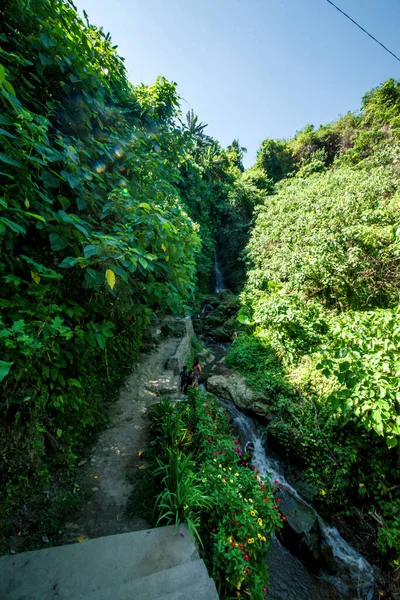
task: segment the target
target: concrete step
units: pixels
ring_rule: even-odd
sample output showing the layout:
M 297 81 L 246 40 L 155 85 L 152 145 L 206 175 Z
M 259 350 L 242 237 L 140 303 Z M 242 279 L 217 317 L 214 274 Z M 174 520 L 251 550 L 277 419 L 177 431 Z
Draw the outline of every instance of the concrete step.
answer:
M 214 583 L 211 579 L 208 585 L 199 587 L 195 585 L 186 588 L 182 588 L 180 591 L 165 595 L 156 596 L 151 600 L 220 600 Z M 142 600 L 140 596 L 136 598 L 130 597 L 129 600 Z M 124 598 L 123 600 L 128 600 Z
M 97 589 L 115 586 L 187 563 L 198 560 L 199 556 L 186 525 L 180 525 L 177 531 L 171 526 L 92 539 L 85 542 L 14 555 L 0 556 L 0 600 L 46 600 L 50 599 L 65 600 L 78 597 L 77 594 L 90 590 L 94 582 Z
M 198 598 L 198 591 L 202 590 L 204 594 L 209 593 L 203 598 L 219 598 L 211 593 L 216 592 L 214 583 L 209 577 L 203 560 L 198 560 L 187 563 L 131 581 L 121 584 L 117 586 L 98 588 L 95 581 L 91 589 L 76 596 L 76 600 L 116 600 L 152 600 L 160 598 L 175 598 L 175 595 L 185 593 L 185 600 Z

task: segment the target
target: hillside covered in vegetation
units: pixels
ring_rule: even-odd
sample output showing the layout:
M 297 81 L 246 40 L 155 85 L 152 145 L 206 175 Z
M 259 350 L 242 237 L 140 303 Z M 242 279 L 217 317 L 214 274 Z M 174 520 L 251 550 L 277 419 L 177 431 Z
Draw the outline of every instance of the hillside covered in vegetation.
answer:
M 185 314 L 195 310 L 211 289 L 214 248 L 218 250 L 227 285 L 241 296 L 237 337 L 228 352 L 227 363 L 247 376 L 249 384 L 264 394 L 268 431 L 289 456 L 301 461 L 326 513 L 358 520 L 367 546 L 397 568 L 400 558 L 400 387 L 399 253 L 400 249 L 400 83 L 392 79 L 363 96 L 361 110 L 317 129 L 309 125 L 289 140 L 266 139 L 260 147 L 254 167 L 243 169 L 244 149 L 236 138 L 226 149 L 205 133 L 206 125 L 191 111 L 182 116 L 176 84 L 161 77 L 151 86 L 130 84 L 122 60 L 108 34 L 79 18 L 71 3 L 63 0 L 9 0 L 1 10 L 0 39 L 0 184 L 0 455 L 0 551 L 8 535 L 32 534 L 72 499 L 71 484 L 80 450 L 106 420 L 106 405 L 137 358 L 146 324 L 158 313 Z
M 79 18 L 71 3 L 61 0 L 8 1 L 1 11 L 0 89 L 1 183 L 0 212 L 0 377 L 1 381 L 0 428 L 1 535 L 23 531 L 28 535 L 35 531 L 45 499 L 47 513 L 67 500 L 79 450 L 105 420 L 105 401 L 115 394 L 124 374 L 133 366 L 145 327 L 153 313 L 185 313 L 200 288 L 209 291 L 216 222 L 210 215 L 215 203 L 223 204 L 239 171 L 236 147 L 223 150 L 217 142 L 204 134 L 204 126 L 192 112 L 182 118 L 175 84 L 160 78 L 151 86 L 133 86 L 127 81 L 124 63 L 107 34 Z M 51 488 L 48 499 L 40 493 Z
M 270 420 L 269 431 L 292 458 L 296 458 L 306 467 L 309 479 L 319 491 L 321 505 L 332 514 L 346 513 L 351 523 L 357 521 L 364 532 L 366 546 L 373 556 L 375 545 L 397 565 L 400 554 L 399 436 L 400 430 L 399 276 L 400 166 L 400 83 L 390 80 L 364 96 L 360 113 L 347 115 L 336 122 L 316 129 L 309 125 L 289 141 L 266 139 L 261 146 L 255 164 L 236 185 L 246 185 L 252 175 L 264 177 L 262 185 L 251 191 L 253 220 L 249 220 L 250 238 L 244 249 L 237 251 L 246 268 L 239 319 L 244 328 L 228 352 L 228 363 L 246 374 L 250 383 L 268 397 L 264 411 Z

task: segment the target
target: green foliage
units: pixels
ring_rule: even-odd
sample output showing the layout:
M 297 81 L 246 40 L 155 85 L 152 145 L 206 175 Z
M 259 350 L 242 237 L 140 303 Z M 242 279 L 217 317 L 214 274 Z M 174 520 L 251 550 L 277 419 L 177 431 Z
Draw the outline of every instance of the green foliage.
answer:
M 248 274 L 250 289 L 267 290 L 270 281 L 284 284 L 287 292 L 298 291 L 340 308 L 367 308 L 371 306 L 387 306 L 397 300 L 399 284 L 397 226 L 400 216 L 399 209 L 398 180 L 389 169 L 354 170 L 347 168 L 311 176 L 305 179 L 296 177 L 282 183 L 276 195 L 270 198 L 259 211 L 248 249 L 248 255 L 254 266 Z
M 143 330 L 152 311 L 182 312 L 194 294 L 196 282 L 196 254 L 201 246 L 196 227 L 187 214 L 177 189 L 185 140 L 172 121 L 179 105 L 175 85 L 160 77 L 153 86 L 130 86 L 123 63 L 107 34 L 79 18 L 68 1 L 10 0 L 2 13 L 4 27 L 0 57 L 0 116 L 2 196 L 0 200 L 0 289 L 1 325 L 0 343 L 2 387 L 0 401 L 0 452 L 3 457 L 0 478 L 5 491 L 0 508 L 6 532 L 11 524 L 10 516 L 26 498 L 48 487 L 53 472 L 64 470 L 72 474 L 78 451 L 98 426 L 105 422 L 103 400 L 112 395 L 137 356 Z
M 293 155 L 289 146 L 288 143 L 282 140 L 276 140 L 267 138 L 267 139 L 263 141 L 257 155 L 256 166 L 264 171 L 269 179 L 275 182 L 277 182 L 284 178 L 295 169 L 295 165 Z
M 311 301 L 306 302 L 297 294 L 285 295 L 279 287 L 270 284 L 270 294 L 259 293 L 252 298 L 251 308 L 253 321 L 257 326 L 257 330 L 261 337 L 266 337 L 284 363 L 289 363 L 305 353 L 310 353 L 324 341 L 328 330 L 327 316 L 320 304 Z
M 211 505 L 211 498 L 204 493 L 204 488 L 194 470 L 196 466 L 191 454 L 186 455 L 172 447 L 165 447 L 163 458 L 157 460 L 158 466 L 153 475 L 162 477 L 161 485 L 162 490 L 157 497 L 155 504 L 155 509 L 159 514 L 157 524 L 174 524 L 178 526 L 181 522 L 186 522 L 190 532 L 196 536 L 201 545 L 202 541 L 199 533 L 200 519 L 200 512 L 209 509 Z
M 349 312 L 339 317 L 332 331 L 333 341 L 324 359 L 319 365 L 328 376 L 334 374 L 339 384 L 339 389 L 333 392 L 329 399 L 334 409 L 339 410 L 344 419 L 351 419 L 361 423 L 369 430 L 373 429 L 378 435 L 384 437 L 389 448 L 396 446 L 400 435 L 400 421 L 398 380 L 400 372 L 400 356 L 399 349 L 400 319 L 397 311 L 384 310 L 356 313 Z
M 274 503 L 271 486 L 250 469 L 244 460 L 238 442 L 234 437 L 229 416 L 224 413 L 213 396 L 203 394 L 197 389 L 191 389 L 188 401 L 169 405 L 165 402 L 153 408 L 151 413 L 154 425 L 153 433 L 160 455 L 154 475 L 162 479 L 155 507 L 159 520 L 174 523 L 186 521 L 205 548 L 212 574 L 218 584 L 221 598 L 227 598 L 236 593 L 237 597 L 246 597 L 249 593 L 255 598 L 264 598 L 267 579 L 265 556 L 271 533 L 277 530 L 280 522 L 278 508 Z M 177 449 L 176 442 L 184 437 L 190 442 L 181 450 Z M 181 433 L 170 427 L 171 420 L 181 424 Z M 169 439 L 158 435 L 167 430 L 171 433 Z
M 398 266 L 399 248 L 400 83 L 390 80 L 364 97 L 362 109 L 358 115 L 350 113 L 336 122 L 318 128 L 308 125 L 288 142 L 265 140 L 260 149 L 256 166 L 277 182 L 271 194 L 264 197 L 256 208 L 249 241 L 245 250 L 247 277 L 238 318 L 242 331 L 228 352 L 227 365 L 241 371 L 263 399 L 269 433 L 291 457 L 300 460 L 326 511 L 360 510 L 374 516 L 374 524 L 379 523 L 378 546 L 394 566 L 398 566 L 400 553 L 398 516 L 400 499 L 397 483 L 400 471 L 398 447 L 400 421 L 398 379 L 399 375 L 398 304 L 400 281 Z

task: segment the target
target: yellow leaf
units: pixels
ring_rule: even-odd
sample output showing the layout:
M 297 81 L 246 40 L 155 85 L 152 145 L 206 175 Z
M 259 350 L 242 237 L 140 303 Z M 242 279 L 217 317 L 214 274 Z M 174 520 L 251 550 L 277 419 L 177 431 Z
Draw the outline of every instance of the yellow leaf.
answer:
M 145 469 L 145 465 L 141 465 L 137 468 L 141 469 Z
M 83 535 L 78 537 L 74 540 L 77 542 L 83 542 L 87 540 L 88 538 L 88 536 Z
M 39 275 L 31 271 L 31 276 L 33 281 L 37 284 L 39 284 L 41 279 Z
M 141 450 L 139 450 L 138 455 L 140 457 L 143 455 L 144 451 L 143 449 Z
M 105 275 L 107 281 L 111 289 L 113 289 L 115 285 L 116 279 L 114 272 L 110 269 L 107 269 Z
M 325 490 L 321 490 L 321 494 L 322 496 L 326 495 L 326 494 Z
M 161 247 L 162 247 L 162 248 L 166 253 L 167 249 L 164 243 L 163 243 Z
M 94 475 L 94 479 L 98 479 L 99 478 L 98 475 Z

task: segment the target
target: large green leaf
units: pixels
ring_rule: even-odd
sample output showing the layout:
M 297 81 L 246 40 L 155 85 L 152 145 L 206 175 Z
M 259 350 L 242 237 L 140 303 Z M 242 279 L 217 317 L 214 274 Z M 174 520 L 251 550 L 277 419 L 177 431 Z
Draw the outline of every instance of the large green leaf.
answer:
M 0 360 L 0 381 L 2 381 L 8 374 L 11 368 L 14 363 L 12 362 L 7 362 Z

